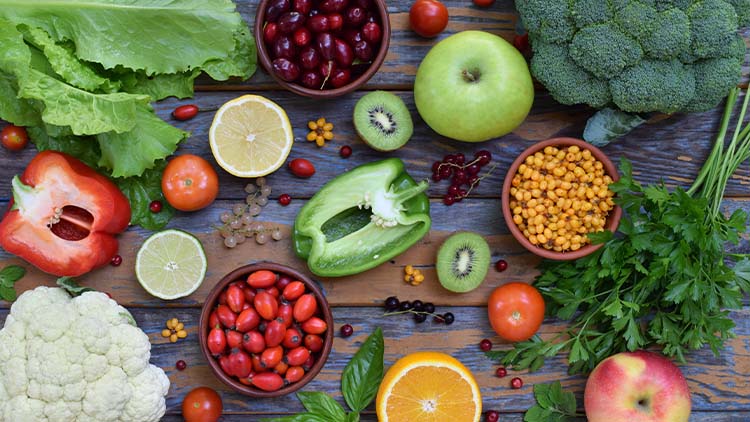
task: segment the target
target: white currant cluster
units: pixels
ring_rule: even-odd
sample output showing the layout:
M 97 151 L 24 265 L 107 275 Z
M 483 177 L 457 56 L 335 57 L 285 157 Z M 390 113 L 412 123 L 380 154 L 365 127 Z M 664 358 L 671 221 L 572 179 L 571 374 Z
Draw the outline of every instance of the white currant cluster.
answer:
M 267 184 L 265 178 L 261 177 L 246 185 L 245 191 L 248 195 L 244 204 L 236 204 L 232 207 L 232 211 L 225 211 L 219 216 L 223 225 L 218 229 L 220 234 L 224 239 L 224 245 L 229 248 L 233 248 L 239 244 L 244 243 L 247 238 L 254 238 L 257 244 L 261 245 L 267 243 L 269 238 L 278 241 L 283 237 L 279 227 L 266 228 L 264 224 L 254 220 L 268 202 L 268 197 L 273 189 Z

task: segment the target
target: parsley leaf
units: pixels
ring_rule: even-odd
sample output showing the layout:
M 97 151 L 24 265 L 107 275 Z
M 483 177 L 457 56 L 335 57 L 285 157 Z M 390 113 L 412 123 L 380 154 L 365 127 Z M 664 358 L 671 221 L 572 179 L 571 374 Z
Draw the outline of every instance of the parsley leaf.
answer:
M 564 391 L 559 380 L 549 384 L 537 384 L 533 386 L 534 394 L 537 404 L 530 408 L 524 415 L 524 422 L 547 422 L 552 421 L 565 422 L 572 421 L 584 415 L 576 413 L 576 401 L 573 393 Z
M 17 297 L 17 294 L 14 287 L 15 283 L 23 277 L 26 272 L 25 268 L 15 265 L 11 265 L 3 268 L 0 272 L 0 299 L 10 302 L 15 301 Z

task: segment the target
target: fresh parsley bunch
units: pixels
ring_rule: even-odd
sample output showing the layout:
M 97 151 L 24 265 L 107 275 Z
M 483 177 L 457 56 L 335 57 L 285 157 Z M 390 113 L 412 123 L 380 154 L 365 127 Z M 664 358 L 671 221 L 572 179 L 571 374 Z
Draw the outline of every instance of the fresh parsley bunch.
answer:
M 750 261 L 746 255 L 728 253 L 725 246 L 738 244 L 741 234 L 745 233 L 748 214 L 739 208 L 727 218 L 720 209 L 727 181 L 741 163 L 750 158 L 750 124 L 742 127 L 750 96 L 745 96 L 736 128 L 730 141 L 725 146 L 725 137 L 740 90 L 734 88 L 730 93 L 715 146 L 691 188 L 669 190 L 662 184 L 644 186 L 633 180 L 631 164 L 624 159 L 621 164 L 621 179 L 610 186 L 625 212 L 615 237 L 609 232 L 590 235 L 592 240 L 607 243 L 596 252 L 576 261 L 561 262 L 545 261 L 540 264 L 541 274 L 534 283 L 546 299 L 548 315 L 571 321 L 569 328 L 555 338 L 544 340 L 536 336 L 530 340 L 518 343 L 510 351 L 490 352 L 489 356 L 517 369 L 537 369 L 549 358 L 564 350 L 569 352 L 570 373 L 588 372 L 606 357 L 626 350 L 631 351 L 655 345 L 661 346 L 663 353 L 682 361 L 687 351 L 708 345 L 717 356 L 736 325 L 729 316 L 730 310 L 741 308 L 743 295 L 750 292 Z

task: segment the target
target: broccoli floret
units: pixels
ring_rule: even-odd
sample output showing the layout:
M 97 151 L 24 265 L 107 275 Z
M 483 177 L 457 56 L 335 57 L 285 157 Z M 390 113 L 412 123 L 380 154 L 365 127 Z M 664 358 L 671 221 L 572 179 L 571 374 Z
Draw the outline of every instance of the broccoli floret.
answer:
M 688 7 L 693 4 L 697 0 L 655 0 L 655 6 L 658 11 L 664 11 L 673 8 L 677 8 L 683 10 L 687 10 Z
M 612 4 L 608 1 L 596 0 L 576 0 L 572 3 L 571 10 L 571 14 L 577 26 L 582 27 L 593 24 L 606 22 L 611 20 L 614 15 Z
M 738 27 L 738 17 L 733 5 L 722 0 L 703 0 L 689 7 L 687 13 L 690 20 L 692 29 L 691 48 L 693 55 L 699 58 L 722 57 L 727 54 L 727 50 L 733 48 L 732 43 Z
M 678 9 L 670 9 L 659 13 L 656 28 L 650 35 L 641 39 L 641 45 L 648 56 L 660 59 L 671 59 L 687 51 L 690 45 L 690 23 L 687 15 L 682 11 Z
M 571 40 L 576 30 L 576 28 L 568 8 L 568 0 L 516 0 L 516 7 L 521 15 L 523 23 L 529 33 L 534 33 L 546 42 L 555 43 L 566 43 Z
M 750 25 L 750 0 L 729 0 L 734 7 L 738 15 L 738 23 L 739 27 L 745 27 Z
M 642 2 L 631 2 L 624 7 L 618 10 L 615 15 L 615 21 L 624 32 L 636 39 L 642 39 L 649 36 L 657 27 L 658 13 L 655 8 Z
M 680 61 L 675 59 L 668 61 L 646 59 L 625 70 L 619 75 L 609 81 L 613 102 L 623 111 L 636 113 L 657 111 L 665 113 L 672 113 L 678 111 L 688 104 L 694 95 L 696 82 L 692 67 L 683 65 Z
M 740 82 L 740 76 L 742 68 L 741 62 L 733 58 L 714 58 L 697 61 L 693 66 L 695 77 L 696 88 L 693 100 L 683 108 L 683 111 L 692 112 L 701 112 L 709 110 L 717 106 L 726 95 L 729 90 Z
M 557 101 L 569 105 L 585 103 L 596 108 L 601 108 L 610 103 L 611 99 L 607 82 L 596 78 L 584 69 L 580 67 L 570 58 L 566 49 L 562 49 L 557 45 L 541 42 L 533 43 L 534 54 L 531 61 L 531 70 L 539 81 L 550 88 L 551 93 Z
M 624 33 L 612 23 L 588 26 L 579 31 L 572 40 L 569 51 L 572 59 L 579 65 L 598 77 L 606 79 L 620 72 L 628 66 L 635 64 L 641 60 L 643 52 L 639 44 L 633 39 Z

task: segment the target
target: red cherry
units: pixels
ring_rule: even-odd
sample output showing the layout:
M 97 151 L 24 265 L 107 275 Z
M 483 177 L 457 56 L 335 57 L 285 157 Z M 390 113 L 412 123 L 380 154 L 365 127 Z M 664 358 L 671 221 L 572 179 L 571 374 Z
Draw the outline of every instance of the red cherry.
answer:
M 111 260 L 110 265 L 116 267 L 122 264 L 122 257 L 119 255 L 114 255 Z
M 187 365 L 185 361 L 183 360 L 178 360 L 175 366 L 177 370 L 181 371 L 185 369 L 186 369 Z
M 267 23 L 263 30 L 263 35 L 264 41 L 268 44 L 272 44 L 276 39 L 279 33 L 278 29 L 278 25 L 275 23 Z
M 502 259 L 496 262 L 495 267 L 496 271 L 501 272 L 505 271 L 507 269 L 508 265 L 507 261 L 506 261 Z
M 518 377 L 514 377 L 511 381 L 511 388 L 515 389 L 519 389 L 523 387 L 523 383 L 522 379 Z
M 343 158 L 347 158 L 351 156 L 352 154 L 352 149 L 350 146 L 346 145 L 345 145 L 341 147 L 339 152 L 341 157 Z
M 498 367 L 496 371 L 496 376 L 500 378 L 507 376 L 507 372 L 506 368 L 502 367 Z
M 152 213 L 158 213 L 162 210 L 163 206 L 161 201 L 159 200 L 154 200 L 149 204 L 149 208 Z
M 498 422 L 499 420 L 499 413 L 496 411 L 492 410 L 485 412 L 485 421 L 488 422 Z
M 483 339 L 479 344 L 479 346 L 480 350 L 485 351 L 490 351 L 492 348 L 492 342 L 488 339 Z

